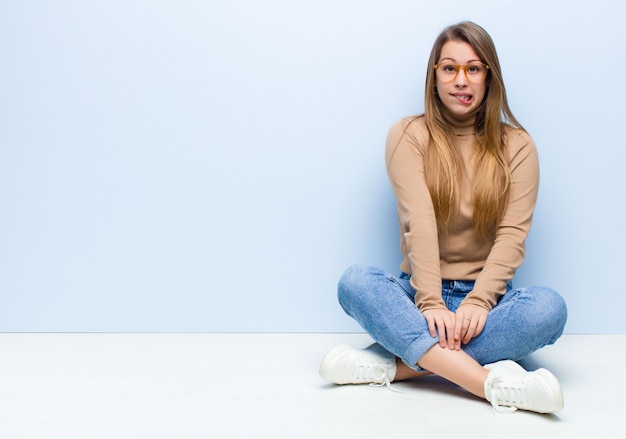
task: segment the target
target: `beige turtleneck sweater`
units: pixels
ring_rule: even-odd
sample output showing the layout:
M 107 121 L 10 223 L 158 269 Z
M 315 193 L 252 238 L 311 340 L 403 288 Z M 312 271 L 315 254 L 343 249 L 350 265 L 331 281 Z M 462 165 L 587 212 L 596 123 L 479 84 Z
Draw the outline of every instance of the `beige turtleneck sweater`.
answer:
M 486 242 L 475 233 L 472 219 L 473 205 L 470 191 L 477 151 L 473 126 L 452 126 L 457 138 L 464 165 L 464 172 L 460 182 L 460 204 L 458 214 L 452 219 L 449 233 L 439 235 L 433 206 L 426 182 L 423 158 L 429 137 L 423 115 L 415 118 L 405 118 L 393 125 L 388 135 L 386 149 L 386 162 L 389 178 L 396 197 L 403 260 L 400 267 L 403 272 L 411 275 L 411 282 L 416 291 L 415 302 L 421 311 L 446 307 L 441 297 L 442 279 L 453 280 L 475 280 L 474 289 L 466 298 L 464 303 L 476 304 L 489 310 L 495 305 L 524 259 L 525 251 L 524 243 L 530 228 L 538 189 L 539 173 L 537 153 L 533 140 L 525 131 L 509 128 L 505 154 L 511 170 L 511 182 L 509 202 L 503 218 L 496 231 L 495 239 Z

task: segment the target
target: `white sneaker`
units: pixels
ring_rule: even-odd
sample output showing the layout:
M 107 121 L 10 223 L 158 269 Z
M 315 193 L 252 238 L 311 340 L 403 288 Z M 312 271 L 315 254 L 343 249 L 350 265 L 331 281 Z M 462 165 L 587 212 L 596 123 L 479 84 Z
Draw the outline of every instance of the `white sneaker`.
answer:
M 506 371 L 510 371 L 527 372 L 524 368 L 516 362 L 511 360 L 502 360 L 497 362 L 484 365 L 485 368 L 492 370 L 496 370 L 501 372 Z
M 376 343 L 363 350 L 354 349 L 347 345 L 341 345 L 328 352 L 322 361 L 319 371 L 321 377 L 330 382 L 337 384 L 359 384 L 368 383 L 374 385 L 385 385 L 390 388 L 390 382 L 394 379 L 397 369 L 395 356 L 386 351 Z
M 543 413 L 552 413 L 560 411 L 564 405 L 562 390 L 558 381 L 554 375 L 544 368 L 531 372 L 527 372 L 515 362 L 507 360 L 484 366 L 491 370 L 485 382 L 484 389 L 486 398 L 492 405 L 496 411 L 509 413 L 519 409 Z

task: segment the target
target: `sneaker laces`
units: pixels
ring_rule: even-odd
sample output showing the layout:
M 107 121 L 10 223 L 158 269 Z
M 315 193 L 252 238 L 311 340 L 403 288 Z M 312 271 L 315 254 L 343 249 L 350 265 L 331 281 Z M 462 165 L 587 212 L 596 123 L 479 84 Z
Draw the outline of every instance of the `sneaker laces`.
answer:
M 511 403 L 520 401 L 523 393 L 520 388 L 506 387 L 502 386 L 503 379 L 500 377 L 495 377 L 491 383 L 490 390 L 490 401 L 493 408 L 496 412 L 508 414 L 515 412 L 518 408 L 514 406 L 500 405 L 498 401 L 498 394 L 501 400 L 505 402 Z
M 375 380 L 381 382 L 375 382 L 369 383 L 369 386 L 375 387 L 379 387 L 386 386 L 388 390 L 398 393 L 404 393 L 396 389 L 391 386 L 391 381 L 388 373 L 385 367 L 381 366 L 367 367 L 369 366 L 361 366 L 358 370 L 367 376 L 368 375 L 372 376 Z

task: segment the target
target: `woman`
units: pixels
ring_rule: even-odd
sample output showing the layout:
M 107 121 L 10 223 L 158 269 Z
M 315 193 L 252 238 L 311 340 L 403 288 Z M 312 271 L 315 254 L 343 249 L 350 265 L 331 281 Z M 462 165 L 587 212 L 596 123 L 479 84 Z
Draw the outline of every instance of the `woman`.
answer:
M 338 290 L 340 305 L 378 342 L 363 351 L 344 345 L 331 350 L 322 361 L 319 375 L 336 384 L 361 383 L 384 384 L 434 373 L 489 401 L 499 411 L 527 410 L 544 413 L 555 412 L 563 408 L 562 390 L 557 379 L 545 369 L 528 372 L 515 362 L 542 347 L 555 342 L 563 332 L 567 316 L 565 302 L 554 290 L 541 287 L 513 288 L 511 281 L 525 254 L 524 242 L 529 231 L 537 194 L 539 175 L 535 144 L 509 110 L 497 54 L 492 39 L 482 27 L 470 22 L 462 22 L 444 29 L 434 44 L 428 64 L 424 114 L 399 121 L 390 129 L 386 149 L 387 171 L 395 194 L 401 235 L 402 273 L 397 277 L 371 266 L 353 266 L 340 279 Z

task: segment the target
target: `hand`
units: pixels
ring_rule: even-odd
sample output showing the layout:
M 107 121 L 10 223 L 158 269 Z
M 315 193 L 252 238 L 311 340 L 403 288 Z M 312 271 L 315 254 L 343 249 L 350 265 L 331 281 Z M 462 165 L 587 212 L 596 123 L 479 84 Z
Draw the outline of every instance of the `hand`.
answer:
M 433 309 L 427 310 L 422 313 L 427 322 L 430 334 L 433 337 L 437 337 L 437 333 L 439 336 L 439 345 L 443 348 L 448 347 L 453 350 L 455 343 L 454 335 L 455 325 L 455 314 L 447 309 Z
M 477 305 L 471 304 L 462 304 L 457 309 L 455 318 L 454 337 L 454 350 L 460 350 L 461 344 L 467 344 L 474 337 L 480 334 L 484 327 L 487 319 L 488 310 Z

